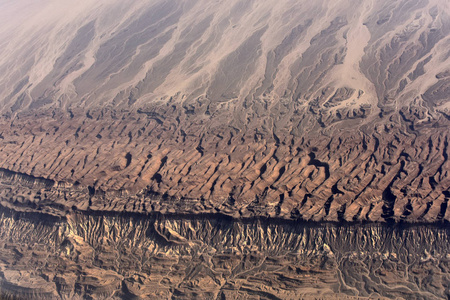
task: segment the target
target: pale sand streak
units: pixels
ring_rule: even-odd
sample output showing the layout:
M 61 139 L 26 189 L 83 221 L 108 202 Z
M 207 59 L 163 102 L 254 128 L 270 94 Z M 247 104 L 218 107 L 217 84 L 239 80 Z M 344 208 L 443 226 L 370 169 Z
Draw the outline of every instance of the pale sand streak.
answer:
M 359 99 L 352 98 L 336 107 L 369 103 L 375 108 L 378 100 L 373 84 L 359 71 L 359 64 L 365 53 L 365 46 L 369 47 L 370 33 L 364 23 L 374 12 L 373 0 L 363 1 L 355 5 L 354 1 L 302 1 L 280 0 L 252 1 L 246 6 L 238 7 L 234 14 L 242 13 L 238 20 L 229 13 L 235 5 L 246 3 L 238 0 L 212 2 L 204 0 L 198 0 L 188 9 L 190 1 L 166 1 L 178 5 L 178 9 L 185 10 L 176 24 L 170 26 L 158 36 L 171 29 L 175 29 L 171 39 L 163 45 L 157 56 L 146 61 L 136 70 L 132 70 L 134 75 L 121 80 L 122 72 L 138 57 L 147 41 L 143 41 L 133 49 L 132 59 L 121 68 L 109 74 L 103 74 L 98 78 L 89 78 L 85 80 L 95 81 L 87 92 L 81 92 L 73 82 L 92 68 L 98 59 L 97 52 L 114 35 L 139 18 L 149 5 L 157 5 L 165 1 L 102 1 L 84 0 L 75 5 L 70 1 L 43 1 L 35 2 L 21 0 L 0 2 L 0 70 L 4 76 L 0 80 L 0 98 L 7 110 L 18 97 L 5 100 L 24 76 L 29 76 L 29 83 L 33 86 L 20 90 L 27 95 L 51 72 L 55 62 L 66 49 L 80 27 L 94 19 L 96 23 L 96 35 L 78 59 L 84 66 L 69 74 L 54 88 L 50 82 L 47 88 L 56 90 L 52 100 L 62 99 L 63 106 L 95 103 L 95 98 L 103 104 L 110 103 L 119 92 L 128 91 L 146 77 L 149 70 L 172 53 L 176 44 L 183 39 L 182 30 L 212 15 L 211 24 L 206 28 L 197 41 L 192 41 L 179 63 L 167 71 L 167 75 L 155 90 L 140 96 L 136 105 L 144 105 L 148 102 L 181 93 L 188 96 L 201 86 L 205 92 L 216 74 L 221 72 L 220 65 L 221 61 L 236 50 L 246 39 L 259 29 L 268 27 L 261 38 L 261 56 L 255 55 L 254 68 L 249 70 L 252 74 L 238 82 L 239 98 L 244 98 L 254 89 L 261 85 L 264 75 L 267 53 L 276 47 L 293 27 L 304 22 L 308 18 L 312 18 L 312 23 L 301 40 L 295 41 L 294 49 L 283 58 L 273 81 L 274 87 L 269 97 L 273 102 L 282 97 L 292 76 L 290 68 L 296 59 L 301 58 L 310 45 L 311 39 L 325 29 L 336 16 L 344 16 L 349 23 L 338 32 L 342 35 L 347 31 L 347 41 L 338 35 L 335 47 L 347 46 L 347 54 L 343 64 L 333 67 L 322 80 L 316 89 L 329 85 L 336 88 L 347 87 L 364 90 L 364 95 Z M 438 59 L 447 45 L 442 40 L 433 50 L 433 58 L 426 67 L 427 71 L 436 73 L 445 70 L 445 65 Z M 430 76 L 409 85 L 404 92 L 404 99 L 410 99 L 411 93 L 420 94 L 436 81 Z M 211 49 L 193 62 L 192 68 L 186 68 L 201 44 L 214 36 Z M 431 0 L 426 10 L 437 6 L 441 15 L 449 13 L 448 1 Z M 386 34 L 380 46 L 388 44 L 390 39 L 410 25 L 399 23 L 395 31 Z M 425 15 L 415 22 L 413 14 L 408 22 L 431 23 L 431 19 Z M 112 81 L 116 76 L 119 83 L 108 89 L 102 87 Z M 216 35 L 218 26 L 225 26 L 222 34 Z M 190 74 L 194 66 L 200 66 L 196 73 Z

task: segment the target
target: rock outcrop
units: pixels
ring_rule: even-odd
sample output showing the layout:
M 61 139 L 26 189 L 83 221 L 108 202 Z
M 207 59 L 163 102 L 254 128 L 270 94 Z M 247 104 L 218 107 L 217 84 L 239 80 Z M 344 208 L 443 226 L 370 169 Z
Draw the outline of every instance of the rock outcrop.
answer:
M 293 109 L 286 109 L 282 117 L 260 116 L 243 131 L 200 112 L 204 107 L 199 104 L 193 117 L 182 109 L 164 105 L 153 111 L 121 112 L 120 119 L 115 111 L 108 110 L 90 111 L 88 118 L 80 111 L 63 112 L 53 111 L 52 117 L 47 117 L 48 112 L 19 114 L 20 126 L 13 120 L 3 121 L 0 157 L 3 178 L 1 200 L 8 206 L 55 208 L 62 211 L 71 209 L 109 211 L 211 213 L 217 212 L 236 217 L 265 216 L 320 221 L 393 221 L 432 222 L 450 220 L 449 197 L 450 176 L 448 120 L 443 116 L 427 124 L 420 124 L 417 133 L 408 128 L 401 117 L 392 115 L 389 124 L 376 124 L 374 129 L 366 132 L 342 128 L 314 139 L 315 129 L 299 134 L 288 132 L 282 123 L 293 124 L 299 122 L 297 129 L 302 129 L 304 120 L 297 120 L 308 115 L 313 126 L 315 115 L 299 114 Z M 402 113 L 403 118 L 412 118 L 413 111 L 404 109 Z M 224 111 L 217 118 L 228 113 Z
M 388 221 L 435 222 L 450 220 L 449 199 L 450 178 L 449 147 L 450 110 L 448 98 L 449 77 L 450 10 L 442 1 L 421 1 L 415 0 L 362 2 L 334 1 L 332 5 L 319 2 L 265 1 L 254 2 L 231 0 L 213 6 L 207 1 L 156 1 L 152 4 L 88 1 L 74 11 L 64 1 L 58 6 L 29 6 L 25 12 L 20 10 L 21 1 L 2 7 L 1 16 L 18 15 L 0 34 L 8 44 L 1 44 L 0 77 L 0 166 L 5 180 L 2 199 L 8 207 L 38 207 L 42 209 L 147 212 L 183 211 L 187 213 L 222 213 L 236 217 L 265 216 L 320 221 Z M 24 183 L 20 178 L 40 178 L 51 181 L 45 189 Z M 64 20 L 54 14 L 67 11 Z M 27 14 L 36 12 L 36 18 L 26 18 Z
M 449 299 L 450 150 L 450 8 L 446 0 L 336 0 L 300 1 L 282 0 L 170 0 L 136 1 L 127 0 L 43 1 L 0 1 L 0 299 L 321 299 L 401 298 L 410 299 Z
M 51 217 L 41 213 L 17 213 L 1 207 L 0 240 L 0 297 L 7 298 L 12 295 L 21 299 L 222 299 L 368 299 L 447 299 L 450 295 L 450 253 L 448 228 L 432 226 L 406 226 L 379 224 L 338 226 L 330 224 L 271 222 L 254 220 L 238 221 L 214 217 L 186 218 L 149 215 L 143 216 L 128 214 L 89 214 L 74 212 L 63 218 Z

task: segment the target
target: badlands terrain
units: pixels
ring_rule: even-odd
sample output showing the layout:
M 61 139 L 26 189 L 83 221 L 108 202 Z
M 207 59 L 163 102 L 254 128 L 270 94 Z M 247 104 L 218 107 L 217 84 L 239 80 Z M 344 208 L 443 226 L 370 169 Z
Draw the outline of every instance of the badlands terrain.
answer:
M 14 189 L 15 199 L 4 204 L 69 209 L 145 212 L 173 210 L 195 212 L 221 212 L 238 217 L 259 215 L 320 221 L 399 220 L 431 222 L 450 219 L 448 207 L 450 179 L 449 147 L 450 101 L 450 9 L 447 1 L 314 1 L 227 1 L 218 2 L 204 1 L 107 1 L 85 1 L 74 9 L 68 2 L 43 1 L 31 4 L 26 1 L 5 1 L 1 8 L 1 71 L 0 165 L 3 173 L 49 180 L 50 190 L 39 197 L 37 189 Z
M 272 222 L 253 220 L 236 221 L 210 216 L 184 218 L 125 214 L 118 215 L 71 213 L 64 218 L 32 213 L 20 213 L 1 209 L 0 254 L 0 299 L 229 299 L 353 299 L 447 299 L 450 295 L 450 230 L 434 226 L 395 226 L 383 224 L 334 225 L 291 222 Z
M 450 3 L 446 0 L 317 0 L 223 0 L 153 0 L 149 1 L 83 0 L 76 4 L 66 0 L 0 0 L 0 245 L 0 298 L 132 298 L 137 297 L 228 299 L 368 298 L 443 299 L 450 297 L 448 236 L 450 217 Z

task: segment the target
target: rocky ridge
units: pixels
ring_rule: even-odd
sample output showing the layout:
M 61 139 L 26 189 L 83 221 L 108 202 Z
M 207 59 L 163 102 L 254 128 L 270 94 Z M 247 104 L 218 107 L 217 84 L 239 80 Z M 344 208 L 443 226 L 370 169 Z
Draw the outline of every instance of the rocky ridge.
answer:
M 142 299 L 153 297 L 161 299 L 350 299 L 447 299 L 450 294 L 450 256 L 448 228 L 433 226 L 406 226 L 375 224 L 340 226 L 329 224 L 259 221 L 255 220 L 237 221 L 212 216 L 187 219 L 179 216 L 166 217 L 153 215 L 89 213 L 73 212 L 64 217 L 53 217 L 39 213 L 20 213 L 1 207 L 0 240 L 0 295 L 5 299 Z
M 84 210 L 141 212 L 182 210 L 188 213 L 220 213 L 236 217 L 265 216 L 320 221 L 382 221 L 441 222 L 450 218 L 448 202 L 450 190 L 449 142 L 450 114 L 448 97 L 449 77 L 450 9 L 445 1 L 430 0 L 372 1 L 333 1 L 333 5 L 323 1 L 245 1 L 231 0 L 216 6 L 202 0 L 184 1 L 140 3 L 87 1 L 75 10 L 63 1 L 57 5 L 27 6 L 23 9 L 22 2 L 3 4 L 0 19 L 12 21 L 3 25 L 0 35 L 9 44 L 1 44 L 0 77 L 0 166 L 3 178 L 2 203 L 8 207 L 38 207 L 55 211 L 57 215 L 73 209 Z M 45 189 L 14 178 L 46 179 Z
M 268 116 L 257 120 L 259 125 L 249 124 L 245 131 L 218 122 L 215 117 L 200 118 L 202 106 L 190 108 L 195 111 L 195 118 L 181 108 L 176 109 L 169 105 L 163 105 L 159 110 L 121 113 L 121 119 L 113 110 L 90 111 L 87 117 L 83 111 L 53 112 L 52 117 L 31 113 L 20 115 L 20 126 L 13 120 L 3 121 L 0 155 L 2 171 L 2 203 L 10 207 L 56 207 L 62 211 L 74 209 L 84 210 L 146 212 L 184 211 L 188 213 L 221 213 L 236 217 L 265 216 L 320 221 L 386 221 L 436 222 L 450 219 L 448 206 L 450 182 L 448 120 L 443 116 L 427 124 L 421 124 L 420 134 L 409 132 L 400 115 L 392 115 L 390 124 L 378 125 L 373 133 L 358 132 L 341 128 L 338 136 L 332 133 L 313 139 L 314 130 L 296 135 L 293 128 L 289 135 L 280 124 L 289 119 L 289 124 L 299 123 L 297 130 L 306 129 L 304 115 L 290 109 L 282 118 Z M 310 124 L 314 124 L 315 114 L 309 114 Z M 182 112 L 172 117 L 169 111 Z M 408 112 L 403 110 L 404 119 Z
M 447 0 L 356 1 L 226 0 L 162 0 L 146 1 L 116 0 L 85 0 L 75 5 L 69 0 L 36 2 L 0 1 L 0 215 L 0 298 L 12 299 L 304 299 L 393 299 L 449 299 L 450 141 L 450 8 Z

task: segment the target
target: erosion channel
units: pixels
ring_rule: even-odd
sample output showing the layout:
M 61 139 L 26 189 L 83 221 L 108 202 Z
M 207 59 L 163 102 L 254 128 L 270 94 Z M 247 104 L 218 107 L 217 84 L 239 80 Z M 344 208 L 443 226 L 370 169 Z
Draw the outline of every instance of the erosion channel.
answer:
M 0 299 L 135 299 L 139 298 L 174 299 L 320 299 L 332 297 L 336 299 L 447 299 L 450 295 L 450 249 L 449 240 L 450 230 L 448 224 L 421 225 L 391 224 L 365 224 L 309 223 L 282 220 L 254 219 L 235 220 L 229 217 L 218 215 L 183 216 L 179 215 L 86 212 L 74 211 L 58 217 L 36 212 L 20 212 L 2 207 L 0 213 Z

